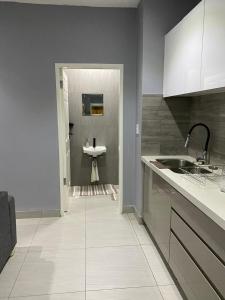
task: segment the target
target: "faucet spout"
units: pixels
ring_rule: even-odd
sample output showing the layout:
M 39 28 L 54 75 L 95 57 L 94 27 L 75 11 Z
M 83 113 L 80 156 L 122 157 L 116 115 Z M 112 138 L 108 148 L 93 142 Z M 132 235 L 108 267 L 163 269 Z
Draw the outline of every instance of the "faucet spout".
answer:
M 203 156 L 200 160 L 204 161 L 204 163 L 207 163 L 207 156 L 209 143 L 210 137 L 210 130 L 208 126 L 206 124 L 202 123 L 198 123 L 194 125 L 190 128 L 188 135 L 187 134 L 187 138 L 185 144 L 185 148 L 187 148 L 189 144 L 190 139 L 192 132 L 196 127 L 201 126 L 205 128 L 207 132 L 207 136 L 205 144 L 203 151 Z

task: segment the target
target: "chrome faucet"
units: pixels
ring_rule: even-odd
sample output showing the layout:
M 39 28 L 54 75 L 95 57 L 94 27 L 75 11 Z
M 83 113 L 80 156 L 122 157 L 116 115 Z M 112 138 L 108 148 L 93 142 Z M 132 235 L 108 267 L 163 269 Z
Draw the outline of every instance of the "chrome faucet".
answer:
M 185 148 L 187 148 L 188 147 L 191 135 L 192 132 L 194 128 L 200 126 L 204 127 L 207 131 L 207 137 L 205 145 L 203 150 L 203 154 L 202 157 L 199 157 L 196 159 L 197 161 L 202 163 L 203 164 L 207 164 L 209 163 L 208 148 L 210 137 L 210 131 L 208 126 L 202 123 L 198 123 L 194 125 L 193 125 L 189 131 L 185 144 Z

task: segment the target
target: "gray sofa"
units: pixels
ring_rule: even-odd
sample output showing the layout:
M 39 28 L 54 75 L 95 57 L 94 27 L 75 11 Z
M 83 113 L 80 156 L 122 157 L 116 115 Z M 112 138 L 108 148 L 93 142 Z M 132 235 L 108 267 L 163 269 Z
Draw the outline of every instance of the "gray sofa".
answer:
M 15 246 L 17 241 L 16 232 L 16 225 L 15 206 L 15 202 L 13 196 L 9 196 L 7 192 L 0 192 L 0 273 L 10 256 Z

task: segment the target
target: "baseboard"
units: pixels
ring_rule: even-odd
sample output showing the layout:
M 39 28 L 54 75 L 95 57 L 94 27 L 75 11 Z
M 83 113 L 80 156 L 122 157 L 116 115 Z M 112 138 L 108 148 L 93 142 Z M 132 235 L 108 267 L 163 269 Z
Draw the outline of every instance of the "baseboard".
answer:
M 123 213 L 134 213 L 135 216 L 139 224 L 142 225 L 144 222 L 142 216 L 138 211 L 136 207 L 137 206 L 131 205 L 127 206 L 126 205 L 123 209 Z
M 46 210 L 44 211 L 17 211 L 16 214 L 16 218 L 19 219 L 34 218 L 38 218 L 55 217 L 60 217 L 61 215 L 60 210 Z
M 134 207 L 133 205 L 127 205 L 129 206 L 124 206 L 123 209 L 122 213 L 134 213 L 135 212 Z
M 134 209 L 135 216 L 139 224 L 142 225 L 144 224 L 144 221 L 142 216 L 137 210 L 135 206 Z

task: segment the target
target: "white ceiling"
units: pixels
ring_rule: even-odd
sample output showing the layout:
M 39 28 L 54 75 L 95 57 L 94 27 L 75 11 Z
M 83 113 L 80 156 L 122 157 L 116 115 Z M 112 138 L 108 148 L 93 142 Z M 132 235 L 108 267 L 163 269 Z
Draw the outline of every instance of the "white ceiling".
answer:
M 0 0 L 0 2 L 16 2 L 25 3 L 42 4 L 46 4 L 63 5 L 82 6 L 102 7 L 137 7 L 139 3 L 142 0 Z

